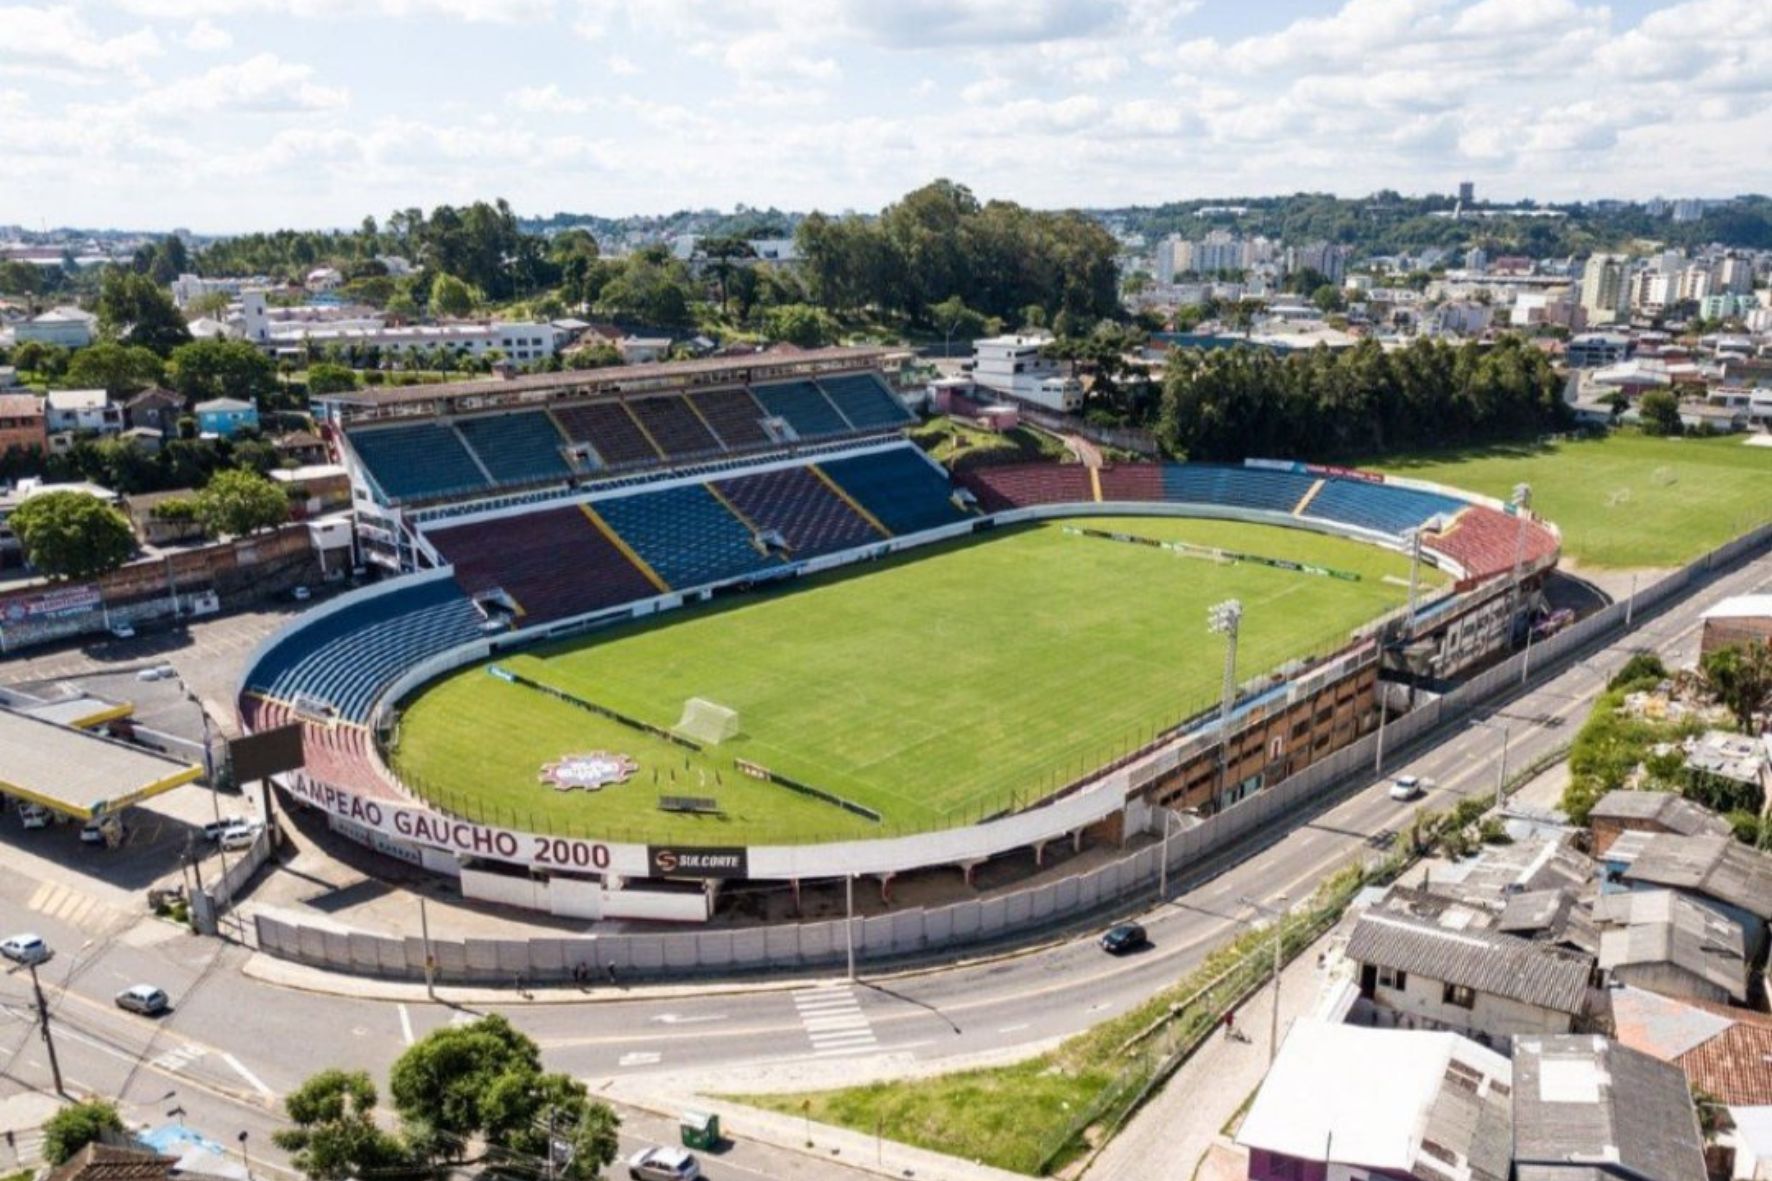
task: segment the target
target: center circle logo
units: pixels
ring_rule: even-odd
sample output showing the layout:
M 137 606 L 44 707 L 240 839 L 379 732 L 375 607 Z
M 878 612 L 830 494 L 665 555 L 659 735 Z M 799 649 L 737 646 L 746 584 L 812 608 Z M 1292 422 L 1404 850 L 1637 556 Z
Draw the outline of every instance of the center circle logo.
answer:
M 539 777 L 541 782 L 549 784 L 561 791 L 578 790 L 595 791 L 606 785 L 624 783 L 638 771 L 638 763 L 628 755 L 603 751 L 567 755 L 543 766 Z

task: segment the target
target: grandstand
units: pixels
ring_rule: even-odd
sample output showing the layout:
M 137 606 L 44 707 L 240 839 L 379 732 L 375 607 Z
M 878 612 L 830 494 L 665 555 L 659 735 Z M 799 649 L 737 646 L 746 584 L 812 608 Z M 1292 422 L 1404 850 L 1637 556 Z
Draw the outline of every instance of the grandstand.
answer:
M 807 439 L 843 434 L 853 428 L 813 381 L 801 380 L 753 387 L 753 394 L 770 415 L 783 419 L 798 438 Z
M 647 597 L 660 590 L 581 506 L 573 505 L 484 520 L 433 531 L 427 536 L 453 568 L 456 581 L 470 594 L 481 595 L 498 589 L 508 596 L 525 623 L 545 622 L 584 614 Z
M 659 452 L 638 422 L 622 402 L 597 402 L 583 405 L 556 408 L 551 413 L 571 440 L 591 446 L 607 467 L 617 468 L 656 463 L 662 458 Z
M 1164 464 L 1160 473 L 1164 498 L 1167 502 L 1221 506 L 1291 514 L 1316 482 L 1312 476 L 1289 470 L 1202 464 Z
M 456 422 L 456 428 L 495 483 L 522 483 L 564 478 L 572 472 L 562 455 L 566 442 L 543 411 L 526 411 L 517 413 L 463 418 Z
M 881 533 L 830 486 L 804 468 L 784 468 L 715 483 L 714 487 L 743 519 L 753 524 L 761 532 L 777 532 L 797 559 L 859 546 L 880 538 Z
M 486 488 L 490 480 L 474 459 L 461 435 L 439 421 L 366 429 L 351 436 L 352 444 L 378 489 L 389 499 L 430 499 L 469 494 Z
M 685 398 L 678 396 L 662 396 L 635 400 L 628 403 L 628 408 L 654 444 L 668 460 L 676 460 L 703 457 L 721 452 L 722 446 L 702 419 Z
M 965 515 L 954 505 L 946 473 L 910 447 L 899 447 L 821 463 L 820 468 L 862 507 L 893 534 L 911 534 L 963 521 Z
M 1328 478 L 1303 507 L 1302 516 L 1331 521 L 1398 537 L 1418 527 L 1436 515 L 1452 513 L 1464 507 L 1464 503 L 1449 496 L 1385 483 L 1367 482 L 1355 479 Z
M 850 423 L 859 428 L 889 428 L 902 426 L 911 422 L 911 415 L 874 374 L 866 373 L 823 377 L 817 383 L 827 397 Z
M 686 398 L 728 450 L 736 451 L 767 445 L 772 441 L 761 422 L 768 414 L 744 388 L 729 388 L 689 393 Z
M 764 553 L 754 541 L 752 530 L 703 485 L 696 484 L 596 501 L 596 511 L 636 554 L 673 588 L 697 587 L 752 575 L 780 562 Z

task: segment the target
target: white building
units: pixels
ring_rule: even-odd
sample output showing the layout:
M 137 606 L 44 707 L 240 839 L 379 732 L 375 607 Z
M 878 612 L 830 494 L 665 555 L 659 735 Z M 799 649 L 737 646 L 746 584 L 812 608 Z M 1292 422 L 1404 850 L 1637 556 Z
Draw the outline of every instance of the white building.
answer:
M 975 341 L 972 378 L 977 386 L 1052 410 L 1069 413 L 1081 411 L 1084 393 L 1079 382 L 1064 372 L 1063 362 L 1041 355 L 1041 349 L 1053 339 L 1043 334 L 1005 335 Z
M 110 403 L 108 395 L 104 389 L 87 389 L 83 390 L 51 390 L 46 397 L 45 429 L 51 434 L 62 432 L 93 432 L 101 434 L 114 434 L 123 430 L 124 422 L 121 408 Z
M 207 278 L 192 274 L 181 274 L 170 286 L 171 294 L 176 305 L 182 309 L 195 300 L 211 294 L 224 294 L 230 297 L 237 295 L 244 284 L 245 280 L 222 278 Z
M 1606 254 L 1595 254 L 1588 259 L 1583 271 L 1580 302 L 1590 324 L 1615 323 L 1626 309 L 1629 292 L 1626 260 L 1621 256 Z
M 77 307 L 64 305 L 53 308 L 32 319 L 16 324 L 13 328 L 14 344 L 33 342 L 70 348 L 80 348 L 91 345 L 98 317 Z

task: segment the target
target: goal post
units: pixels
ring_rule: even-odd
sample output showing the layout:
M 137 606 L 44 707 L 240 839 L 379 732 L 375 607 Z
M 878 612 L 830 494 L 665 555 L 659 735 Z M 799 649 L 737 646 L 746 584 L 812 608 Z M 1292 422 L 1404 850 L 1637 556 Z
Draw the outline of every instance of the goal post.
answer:
M 715 745 L 738 736 L 739 731 L 739 715 L 735 710 L 701 698 L 692 697 L 685 701 L 681 718 L 673 729 L 675 733 L 705 745 Z

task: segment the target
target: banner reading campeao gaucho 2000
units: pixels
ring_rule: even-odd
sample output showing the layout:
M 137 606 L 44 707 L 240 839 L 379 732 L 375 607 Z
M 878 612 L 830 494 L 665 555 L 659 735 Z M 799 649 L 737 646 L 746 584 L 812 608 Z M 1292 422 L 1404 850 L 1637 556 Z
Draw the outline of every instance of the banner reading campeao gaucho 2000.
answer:
M 283 776 L 283 788 L 293 797 L 396 840 L 470 856 L 550 870 L 607 873 L 643 878 L 652 872 L 648 846 L 610 843 L 515 831 L 443 815 L 427 809 L 357 795 L 317 782 L 304 775 Z

